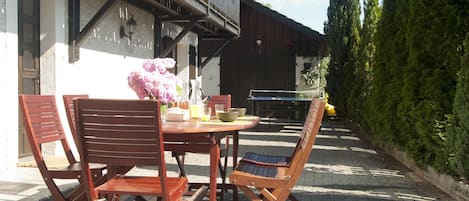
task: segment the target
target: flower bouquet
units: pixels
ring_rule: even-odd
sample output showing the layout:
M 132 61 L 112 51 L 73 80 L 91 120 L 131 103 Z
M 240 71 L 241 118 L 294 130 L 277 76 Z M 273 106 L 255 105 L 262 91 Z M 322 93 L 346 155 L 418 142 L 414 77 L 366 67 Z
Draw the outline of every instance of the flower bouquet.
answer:
M 172 73 L 167 70 L 174 67 L 176 62 L 171 58 L 156 58 L 154 59 L 148 59 L 143 62 L 142 68 L 136 69 L 132 71 L 128 77 L 128 84 L 130 88 L 132 88 L 140 99 L 143 99 L 147 97 L 150 99 L 155 99 L 159 100 L 161 104 L 167 104 L 177 102 L 179 98 L 182 91 L 181 83 L 179 79 Z

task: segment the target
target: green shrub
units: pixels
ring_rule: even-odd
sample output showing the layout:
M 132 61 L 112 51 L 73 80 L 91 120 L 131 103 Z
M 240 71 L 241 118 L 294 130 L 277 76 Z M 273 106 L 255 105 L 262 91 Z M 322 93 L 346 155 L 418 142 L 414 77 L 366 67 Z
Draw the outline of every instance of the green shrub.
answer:
M 465 48 L 466 52 L 462 60 L 462 67 L 460 72 L 454 100 L 454 109 L 452 123 L 448 138 L 448 145 L 447 147 L 451 155 L 449 162 L 451 168 L 455 171 L 457 175 L 467 178 L 469 178 L 469 50 L 469 34 L 468 32 L 465 42 Z

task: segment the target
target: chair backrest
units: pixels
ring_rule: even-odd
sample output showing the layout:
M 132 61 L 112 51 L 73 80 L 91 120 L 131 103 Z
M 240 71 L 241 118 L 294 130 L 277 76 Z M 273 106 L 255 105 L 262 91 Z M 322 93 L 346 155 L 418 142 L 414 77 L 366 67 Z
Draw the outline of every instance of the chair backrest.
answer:
M 292 159 L 295 158 L 296 153 L 297 153 L 303 144 L 308 140 L 308 136 L 306 135 L 311 135 L 311 132 L 307 132 L 309 128 L 308 127 L 315 122 L 310 122 L 316 120 L 313 118 L 316 118 L 318 107 L 319 107 L 321 102 L 323 102 L 319 99 L 313 99 L 310 104 L 308 112 L 306 118 L 304 122 L 304 126 L 299 137 L 297 141 L 296 146 L 292 153 L 290 158 Z
M 161 183 L 163 195 L 169 196 L 168 189 L 165 188 L 167 182 L 163 140 L 160 116 L 160 106 L 159 102 L 148 100 L 120 100 L 98 99 L 77 99 L 73 101 L 76 115 L 76 124 L 82 168 L 84 170 L 85 188 L 96 198 L 96 194 L 89 169 L 88 163 L 101 163 L 109 165 L 125 166 L 146 165 L 157 166 Z
M 74 95 L 69 94 L 71 95 L 63 95 L 63 100 L 66 113 L 69 126 L 74 140 L 76 145 L 78 145 L 76 128 L 75 123 L 75 115 L 73 105 L 73 100 L 76 99 L 88 99 L 89 97 L 89 95 L 84 95 L 86 94 L 80 95 L 82 94 L 78 95 L 72 94 Z
M 214 109 L 215 104 L 223 104 L 225 109 L 226 110 L 230 108 L 231 108 L 231 95 L 229 94 L 225 95 L 218 95 L 210 96 L 208 102 L 208 106 L 212 108 L 212 115 L 215 115 L 215 107 Z
M 308 160 L 314 144 L 318 133 L 320 129 L 322 119 L 325 107 L 325 102 L 319 99 L 314 99 L 311 104 L 308 114 L 307 120 L 305 122 L 303 130 L 304 134 L 298 143 L 297 147 L 293 156 L 290 162 L 290 166 L 287 170 L 286 175 L 290 176 L 289 187 L 293 188 L 299 178 L 300 177 L 305 165 Z
M 25 128 L 32 151 L 34 157 L 38 166 L 42 173 L 47 172 L 47 167 L 45 164 L 41 149 L 41 144 L 60 141 L 65 154 L 69 163 L 72 164 L 77 162 L 73 155 L 63 129 L 57 108 L 55 96 L 49 95 L 19 95 L 19 101 Z

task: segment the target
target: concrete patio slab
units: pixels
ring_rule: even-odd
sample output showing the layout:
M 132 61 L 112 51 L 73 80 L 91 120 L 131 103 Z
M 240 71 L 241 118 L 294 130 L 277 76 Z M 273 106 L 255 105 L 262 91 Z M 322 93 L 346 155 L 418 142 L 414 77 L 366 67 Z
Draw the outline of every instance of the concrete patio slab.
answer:
M 293 190 L 293 194 L 301 201 L 319 200 L 324 201 L 368 201 L 391 200 L 418 201 L 453 200 L 450 196 L 419 177 L 411 170 L 407 168 L 381 150 L 377 149 L 366 141 L 362 139 L 341 121 L 323 121 L 321 131 L 318 136 L 309 160 L 304 169 L 302 177 Z M 280 121 L 262 122 L 256 128 L 240 132 L 240 156 L 249 151 L 270 154 L 288 155 L 292 152 L 302 128 L 302 122 L 288 121 Z M 0 200 L 48 200 L 49 193 L 37 169 L 22 167 L 0 173 Z M 187 154 L 186 159 L 186 172 L 191 182 L 203 182 L 208 180 L 208 163 L 209 159 L 207 154 Z M 136 175 L 153 175 L 157 172 L 150 167 L 137 167 L 129 173 Z M 168 152 L 166 156 L 170 176 L 177 176 L 177 167 L 175 161 Z M 61 186 L 65 189 L 70 188 L 74 183 L 63 182 Z M 233 200 L 230 192 L 225 196 L 225 200 Z M 241 201 L 248 200 L 241 192 L 239 196 Z

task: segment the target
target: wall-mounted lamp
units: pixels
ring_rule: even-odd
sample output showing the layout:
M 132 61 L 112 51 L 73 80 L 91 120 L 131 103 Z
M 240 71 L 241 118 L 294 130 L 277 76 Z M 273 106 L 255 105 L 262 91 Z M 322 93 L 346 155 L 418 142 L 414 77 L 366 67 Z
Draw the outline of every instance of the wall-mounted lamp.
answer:
M 135 18 L 134 20 L 133 15 L 131 15 L 130 20 L 129 18 L 126 24 L 127 28 L 127 32 L 126 32 L 124 27 L 122 23 L 121 22 L 120 31 L 120 38 L 127 37 L 131 40 L 132 40 L 132 36 L 136 29 L 137 24 Z
M 261 48 L 262 49 L 261 47 L 262 41 L 261 39 L 257 39 L 256 41 L 258 53 L 258 55 L 261 55 L 262 54 L 261 50 L 262 52 Z
M 259 47 L 262 43 L 262 40 L 261 39 L 257 39 L 256 42 L 256 43 Z

